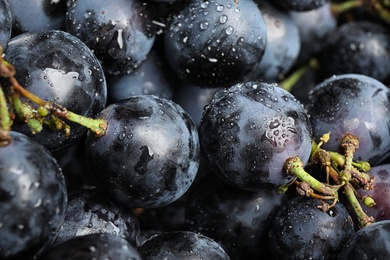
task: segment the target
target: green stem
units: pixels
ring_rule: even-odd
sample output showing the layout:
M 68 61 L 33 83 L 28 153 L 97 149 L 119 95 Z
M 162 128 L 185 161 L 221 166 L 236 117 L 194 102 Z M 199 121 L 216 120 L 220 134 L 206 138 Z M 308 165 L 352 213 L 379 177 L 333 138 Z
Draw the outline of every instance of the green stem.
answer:
M 357 198 L 354 190 L 351 184 L 347 183 L 344 187 L 344 192 L 352 206 L 358 220 L 358 224 L 360 228 L 362 228 L 371 224 L 374 223 L 374 218 L 370 216 L 367 215 L 362 208 Z
M 11 117 L 10 116 L 8 110 L 7 102 L 4 94 L 3 89 L 0 84 L 0 148 L 9 144 L 11 140 L 10 133 L 9 133 L 11 129 L 12 123 Z
M 314 190 L 325 195 L 331 196 L 333 198 L 337 198 L 338 196 L 338 191 L 340 187 L 339 185 L 328 185 L 319 181 L 306 172 L 303 166 L 301 159 L 297 156 L 287 159 L 284 166 L 288 173 L 293 175 L 295 176 L 300 180 L 309 184 L 310 187 Z
M 331 2 L 331 9 L 334 16 L 336 17 L 342 13 L 356 8 L 359 7 L 360 7 L 367 3 L 366 2 L 365 0 L 350 0 L 341 2 L 334 3 L 336 2 Z
M 309 60 L 308 64 L 304 65 L 303 66 L 299 68 L 281 82 L 280 81 L 280 86 L 284 89 L 290 92 L 291 90 L 296 84 L 299 80 L 309 69 L 314 68 L 318 68 L 318 62 L 315 58 L 311 58 L 313 59 Z
M 96 119 L 84 117 L 80 115 L 74 113 L 70 111 L 68 111 L 67 115 L 63 117 L 70 121 L 77 123 L 87 128 L 91 131 L 91 133 L 97 137 L 101 137 L 105 135 L 108 125 L 107 121 L 103 119 Z

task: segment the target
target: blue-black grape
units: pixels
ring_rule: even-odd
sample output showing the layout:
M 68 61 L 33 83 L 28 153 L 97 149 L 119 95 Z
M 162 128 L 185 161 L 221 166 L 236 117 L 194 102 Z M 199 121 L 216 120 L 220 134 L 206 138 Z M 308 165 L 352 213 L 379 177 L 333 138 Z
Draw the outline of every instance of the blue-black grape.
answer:
M 128 241 L 121 237 L 111 234 L 104 233 L 104 234 L 95 233 L 93 234 L 79 236 L 59 244 L 49 249 L 38 258 L 38 260 L 50 260 L 54 259 L 63 260 L 68 260 L 72 259 L 76 260 L 91 259 L 97 259 L 134 260 L 141 260 L 142 258 L 139 252 L 135 246 L 131 245 Z
M 5 59 L 15 67 L 17 72 L 15 77 L 19 84 L 45 101 L 53 101 L 73 112 L 91 118 L 105 106 L 107 98 L 107 89 L 105 76 L 102 67 L 91 50 L 76 37 L 66 32 L 58 30 L 46 30 L 37 32 L 21 34 L 11 39 L 5 52 Z M 62 131 L 55 131 L 45 126 L 42 131 L 34 135 L 24 122 L 15 121 L 12 127 L 15 131 L 19 131 L 30 136 L 53 151 L 62 149 L 75 143 L 85 136 L 87 129 L 79 124 L 69 123 L 71 130 L 70 136 L 66 137 Z
M 164 35 L 165 54 L 169 63 L 180 79 L 189 84 L 213 87 L 222 87 L 241 81 L 243 77 L 250 73 L 263 56 L 265 50 L 267 39 L 266 25 L 261 12 L 253 0 L 238 1 L 232 0 L 212 0 L 208 1 L 197 0 L 188 2 L 179 12 L 172 13 Z
M 65 182 L 63 174 L 56 161 L 47 149 L 26 135 L 16 132 L 10 131 L 11 143 L 0 148 L 0 259 L 27 259 L 35 254 L 42 248 L 49 244 L 59 230 L 64 220 L 67 201 L 67 194 Z
M 390 79 L 390 32 L 389 28 L 381 24 L 368 21 L 351 21 L 340 26 L 328 35 L 327 39 L 321 51 L 320 60 L 321 67 L 326 76 L 329 76 L 348 73 L 353 73 L 366 75 L 374 78 L 382 82 L 388 82 Z
M 97 117 L 107 120 L 108 128 L 104 137 L 96 138 L 91 135 L 87 136 L 86 144 L 87 162 L 92 173 L 96 178 L 98 185 L 116 199 L 129 206 L 146 208 L 164 206 L 176 200 L 186 192 L 194 180 L 199 166 L 200 150 L 198 131 L 191 117 L 177 104 L 169 100 L 150 95 L 140 95 L 129 98 L 107 106 Z
M 359 230 L 350 237 L 346 242 L 340 254 L 338 259 L 341 260 L 360 259 L 364 260 L 375 259 L 390 259 L 390 220 L 385 220 L 374 223 Z
M 293 156 L 299 156 L 305 164 L 308 160 L 311 152 L 311 127 L 309 118 L 301 103 L 296 100 L 290 93 L 275 84 L 271 84 L 260 81 L 249 81 L 236 84 L 228 88 L 216 92 L 214 98 L 205 108 L 199 130 L 202 153 L 211 169 L 224 180 L 237 187 L 249 190 L 257 190 L 265 186 L 276 186 L 285 184 L 293 179 L 292 175 L 287 175 L 283 169 L 286 160 Z
M 155 40 L 155 31 L 150 12 L 145 1 L 141 0 L 110 0 L 109 2 L 101 1 L 73 0 L 67 1 L 66 30 L 81 39 L 87 46 L 93 50 L 95 54 L 101 61 L 106 73 L 118 75 L 121 74 L 129 74 L 145 60 L 152 47 Z
M 190 194 L 186 202 L 185 218 L 186 222 L 185 230 L 190 230 L 207 236 L 219 243 L 222 247 L 232 259 L 259 259 L 270 254 L 268 243 L 268 226 L 276 210 L 282 203 L 286 201 L 286 196 L 279 194 L 274 190 L 270 190 L 264 189 L 256 192 L 239 189 L 218 180 L 212 175 L 208 175 L 197 183 L 196 187 Z
M 3 49 L 4 50 L 6 48 L 11 36 L 12 28 L 12 18 L 9 4 L 8 0 L 0 0 L 0 45 Z
M 346 208 L 339 202 L 327 212 L 323 212 L 318 206 L 320 202 L 315 198 L 310 198 L 301 196 L 297 196 L 287 201 L 277 210 L 272 219 L 268 233 L 270 249 L 275 259 L 335 259 L 345 243 L 354 232 L 353 222 Z
M 42 30 L 65 30 L 65 21 L 66 7 L 65 0 L 24 0 L 12 1 L 7 0 L 9 1 L 12 17 L 13 31 L 13 35 L 16 36 L 17 34 L 29 32 L 36 32 Z
M 360 161 L 367 161 L 372 165 L 377 165 L 390 156 L 390 141 L 389 137 L 390 133 L 390 118 L 388 115 L 390 108 L 390 93 L 388 88 L 381 82 L 373 78 L 364 75 L 356 74 L 343 74 L 326 79 L 317 85 L 310 93 L 307 102 L 305 106 L 309 114 L 313 130 L 313 136 L 317 141 L 325 133 L 331 132 L 329 141 L 322 148 L 332 151 L 343 152 L 340 147 L 341 140 L 347 132 L 358 137 L 359 143 L 359 147 L 354 154 L 354 159 Z
M 301 44 L 299 32 L 297 26 L 290 15 L 286 10 L 282 10 L 265 1 L 254 1 L 257 2 L 266 24 L 267 30 L 267 46 L 263 56 L 256 66 L 256 68 L 245 78 L 252 79 L 263 79 L 268 82 L 277 82 L 281 80 L 292 67 L 295 63 L 300 51 Z
M 142 243 L 138 248 L 138 250 L 143 258 L 147 260 L 176 259 L 198 259 L 229 260 L 230 258 L 220 245 L 212 239 L 200 234 L 188 231 L 174 231 L 170 232 L 166 232 L 153 236 Z
M 72 192 L 68 194 L 68 200 L 65 218 L 61 229 L 52 244 L 59 244 L 78 236 L 102 233 L 109 233 L 126 239 L 129 243 L 135 247 L 138 245 L 138 240 L 140 232 L 140 229 L 138 221 L 132 208 L 126 207 L 122 204 L 116 203 L 110 199 L 97 189 L 93 188 L 94 189 L 86 189 Z

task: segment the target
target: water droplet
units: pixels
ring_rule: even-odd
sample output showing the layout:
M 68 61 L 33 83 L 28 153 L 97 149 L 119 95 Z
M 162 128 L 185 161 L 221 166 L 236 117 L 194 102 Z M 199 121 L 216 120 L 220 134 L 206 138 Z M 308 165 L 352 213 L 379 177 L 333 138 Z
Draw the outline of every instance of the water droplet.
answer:
M 223 15 L 219 17 L 221 18 L 219 20 L 221 24 L 223 24 L 227 22 L 228 20 L 228 16 L 227 15 Z
M 220 12 L 222 12 L 224 10 L 224 6 L 222 5 L 218 5 L 217 7 L 217 11 Z
M 204 30 L 208 29 L 209 25 L 209 24 L 206 20 L 205 22 L 201 22 L 200 25 L 200 27 L 203 31 Z
M 234 31 L 234 28 L 232 26 L 228 26 L 225 30 L 225 32 L 227 35 L 231 35 Z

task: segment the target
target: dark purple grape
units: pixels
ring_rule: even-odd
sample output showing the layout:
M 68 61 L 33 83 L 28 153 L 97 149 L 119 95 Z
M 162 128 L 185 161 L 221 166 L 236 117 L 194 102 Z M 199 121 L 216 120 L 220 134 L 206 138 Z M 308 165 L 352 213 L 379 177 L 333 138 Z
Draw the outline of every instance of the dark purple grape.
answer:
M 299 55 L 297 59 L 297 64 L 302 64 L 307 62 L 311 58 L 319 53 L 323 47 L 326 41 L 328 34 L 337 28 L 337 22 L 336 18 L 332 12 L 330 2 L 314 10 L 306 11 L 305 12 L 299 11 L 290 11 L 290 15 L 294 23 L 297 27 L 299 32 L 299 36 L 301 43 L 301 47 Z
M 107 1 L 67 0 L 66 30 L 81 39 L 88 47 L 92 49 L 97 57 L 101 60 L 103 67 L 107 73 L 116 75 L 123 74 L 129 74 L 143 62 L 150 51 L 155 40 L 155 31 L 150 12 L 145 1 L 141 0 L 113 0 Z
M 183 195 L 194 181 L 199 165 L 200 147 L 197 129 L 189 115 L 177 104 L 168 100 L 149 95 L 131 97 L 106 107 L 98 116 L 108 121 L 108 128 L 105 136 L 98 138 L 88 135 L 86 143 L 87 162 L 92 173 L 96 178 L 98 185 L 116 199 L 129 206 L 146 208 L 164 206 L 174 201 Z
M 390 259 L 390 220 L 384 220 L 372 224 L 361 229 L 352 235 L 345 244 L 340 254 L 338 259 L 341 260 L 360 259 L 364 260 L 373 259 Z
M 11 131 L 11 142 L 6 146 L 0 148 L 0 259 L 27 259 L 51 242 L 63 223 L 67 201 L 67 195 L 64 177 L 57 163 L 47 149 L 30 138 L 20 133 Z
M 227 86 L 240 81 L 253 70 L 254 66 L 261 60 L 265 50 L 267 38 L 266 25 L 261 12 L 253 0 L 238 1 L 232 0 L 197 0 L 188 2 L 179 12 L 172 14 L 166 29 L 164 41 L 167 60 L 180 79 L 189 84 L 202 86 L 217 87 Z
M 92 52 L 84 43 L 74 36 L 66 32 L 57 30 L 49 30 L 32 33 L 25 33 L 12 38 L 5 52 L 5 59 L 15 67 L 17 72 L 15 76 L 19 83 L 28 90 L 44 100 L 56 102 L 72 112 L 88 117 L 92 117 L 97 113 L 102 110 L 106 103 L 107 95 L 107 90 L 105 77 L 101 65 Z M 19 131 L 31 136 L 40 143 L 44 145 L 52 151 L 58 150 L 71 145 L 80 140 L 86 134 L 87 130 L 85 127 L 74 123 L 69 123 L 71 130 L 70 136 L 66 137 L 62 131 L 54 131 L 46 127 L 40 132 L 33 136 L 31 131 L 24 122 L 19 124 L 15 123 L 12 128 L 16 131 Z
M 23 0 L 13 1 L 8 0 L 9 2 L 12 16 L 13 30 L 13 35 L 16 36 L 17 34 L 29 32 L 36 32 L 42 30 L 63 30 L 65 27 L 65 21 L 66 7 L 65 0 Z
M 389 28 L 381 24 L 368 21 L 352 21 L 339 26 L 337 29 L 330 33 L 324 46 L 321 51 L 320 60 L 321 67 L 326 76 L 329 76 L 348 73 L 353 73 L 366 75 L 374 78 L 382 82 L 386 82 L 390 80 L 390 32 Z
M 112 234 L 100 234 L 96 233 L 82 236 L 78 236 L 55 246 L 46 251 L 38 260 L 51 260 L 55 259 L 62 260 L 68 260 L 72 259 L 76 260 L 93 259 L 108 259 L 123 260 L 127 259 L 132 260 L 142 260 L 141 256 L 136 247 L 135 247 L 123 238 Z
M 9 4 L 8 0 L 0 0 L 0 46 L 5 50 L 10 39 L 12 30 L 12 18 Z
M 328 3 L 329 0 L 276 0 L 275 3 L 276 3 L 290 11 L 308 11 L 317 9 Z
M 86 189 L 70 193 L 68 196 L 68 203 L 64 222 L 53 244 L 59 244 L 75 237 L 85 235 L 96 233 L 108 233 L 122 237 L 134 246 L 138 246 L 138 240 L 140 232 L 140 229 L 138 221 L 132 208 L 126 207 L 124 205 L 113 202 L 106 196 L 96 189 Z
M 269 246 L 272 253 L 276 259 L 335 259 L 346 241 L 354 232 L 354 228 L 352 220 L 346 208 L 339 202 L 327 212 L 323 212 L 318 206 L 322 203 L 318 199 L 305 197 L 301 196 L 297 196 L 284 203 L 276 212 L 273 217 L 269 229 Z
M 147 59 L 137 68 L 130 74 L 122 75 L 107 75 L 108 99 L 109 104 L 113 103 L 131 96 L 140 95 L 154 95 L 168 99 L 172 99 L 174 92 L 174 79 L 171 71 L 158 52 L 152 50 L 148 55 Z
M 285 74 L 292 68 L 298 56 L 301 45 L 299 33 L 298 29 L 292 18 L 288 12 L 280 9 L 265 1 L 261 0 L 256 0 L 260 9 L 266 24 L 267 30 L 267 45 L 263 57 L 256 66 L 256 68 L 245 78 L 252 79 L 262 79 L 268 82 L 277 82 L 284 78 Z
M 354 74 L 344 74 L 329 78 L 318 84 L 310 93 L 306 107 L 312 124 L 313 132 L 313 136 L 317 141 L 324 133 L 331 132 L 329 141 L 322 146 L 325 150 L 343 152 L 340 147 L 341 140 L 346 133 L 350 133 L 358 137 L 359 141 L 359 148 L 354 154 L 354 159 L 358 161 L 367 161 L 373 166 L 378 164 L 390 156 L 390 139 L 388 138 L 390 134 L 390 119 L 388 112 L 390 109 L 390 93 L 388 88 L 376 79 L 364 75 Z
M 143 259 L 148 260 L 175 259 L 198 259 L 229 260 L 230 258 L 220 245 L 213 240 L 203 235 L 188 231 L 172 231 L 153 236 L 142 243 L 138 248 L 138 250 L 143 258 Z
M 180 86 L 175 90 L 173 100 L 177 103 L 187 112 L 188 112 L 191 117 L 197 126 L 199 127 L 202 116 L 204 107 L 211 101 L 215 93 L 222 88 L 204 88 L 197 86 L 186 84 L 182 84 L 184 85 Z
M 268 240 L 267 234 L 269 223 L 276 209 L 286 200 L 286 196 L 279 194 L 274 190 L 270 190 L 264 189 L 256 192 L 239 189 L 213 178 L 206 176 L 197 185 L 195 190 L 193 190 L 186 202 L 186 229 L 195 232 L 200 233 L 214 240 L 223 247 L 229 256 L 233 259 L 260 259 L 265 256 L 269 255 Z
M 286 160 L 293 156 L 299 156 L 305 164 L 309 160 L 311 149 L 311 128 L 308 116 L 302 105 L 288 92 L 275 84 L 271 84 L 260 81 L 248 81 L 217 92 L 213 99 L 205 108 L 199 130 L 202 153 L 211 169 L 223 179 L 234 186 L 249 190 L 258 190 L 265 186 L 276 186 L 285 184 L 293 179 L 293 175 L 287 175 L 283 168 Z

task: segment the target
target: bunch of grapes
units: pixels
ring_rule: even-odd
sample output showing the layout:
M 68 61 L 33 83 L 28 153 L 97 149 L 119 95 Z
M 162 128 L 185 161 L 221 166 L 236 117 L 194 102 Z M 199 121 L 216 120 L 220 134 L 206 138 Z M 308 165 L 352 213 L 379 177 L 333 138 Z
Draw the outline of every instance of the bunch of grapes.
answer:
M 75 0 L 0 0 L 0 259 L 263 259 L 385 259 L 389 257 L 390 215 L 390 4 L 388 0 L 151 0 L 121 0 L 99 1 Z

